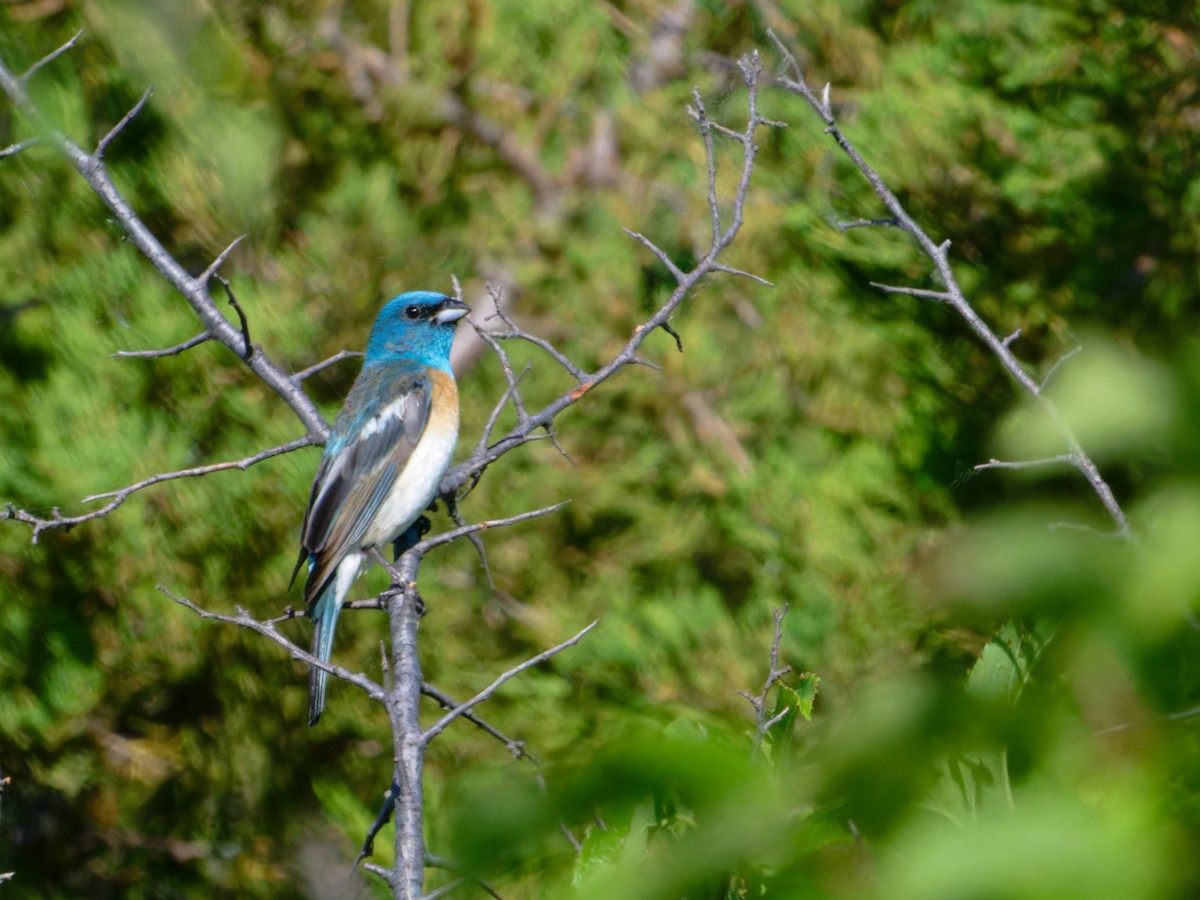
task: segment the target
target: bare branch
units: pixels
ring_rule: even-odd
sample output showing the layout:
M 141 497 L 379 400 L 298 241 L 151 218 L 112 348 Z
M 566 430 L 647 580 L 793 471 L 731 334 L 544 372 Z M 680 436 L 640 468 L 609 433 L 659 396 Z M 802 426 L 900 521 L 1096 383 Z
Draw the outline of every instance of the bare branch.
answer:
M 166 473 L 157 474 L 140 482 L 118 490 L 92 495 L 81 501 L 86 503 L 104 499 L 113 498 L 112 507 L 119 505 L 132 494 L 156 484 L 181 478 L 207 475 L 215 472 L 237 469 L 245 470 L 259 462 L 312 445 L 317 442 L 309 434 L 298 439 L 239 460 L 212 464 Z
M 210 332 L 204 331 L 190 339 L 172 347 L 156 350 L 127 351 L 123 350 L 110 354 L 110 358 L 157 358 L 177 355 L 212 338 Z
M 758 695 L 752 695 L 745 691 L 736 692 L 749 702 L 756 714 L 756 744 L 760 743 L 772 727 L 784 718 L 791 709 L 786 708 L 771 718 L 767 715 L 767 703 L 771 689 L 794 669 L 791 665 L 779 667 L 779 650 L 782 637 L 782 624 L 790 606 L 786 603 L 773 611 L 774 619 L 773 639 L 770 651 L 768 672 L 762 688 Z
M 499 346 L 495 344 L 493 348 L 501 358 L 504 371 L 508 383 L 505 390 L 495 404 L 481 432 L 479 443 L 476 448 L 478 453 L 484 451 L 495 427 L 496 423 L 504 408 L 511 399 L 519 421 L 528 416 L 518 390 L 519 383 L 533 368 L 530 360 L 520 374 L 513 375 L 507 356 Z M 489 343 L 491 339 L 485 338 Z
M 69 529 L 79 524 L 105 516 L 123 504 L 132 494 L 156 484 L 181 478 L 200 476 L 231 469 L 246 469 L 260 461 L 320 442 L 310 434 L 299 439 L 261 452 L 237 461 L 219 463 L 155 475 L 142 481 L 124 488 L 87 497 L 82 502 L 92 502 L 109 498 L 109 503 L 96 510 L 77 516 L 63 516 L 58 507 L 52 508 L 51 518 L 43 518 L 18 507 L 11 503 L 6 503 L 0 514 L 0 520 L 14 520 L 29 525 L 32 530 L 32 543 L 36 544 L 41 531 L 53 529 Z
M 476 323 L 471 323 L 481 338 L 486 339 L 485 334 L 499 340 L 520 340 L 537 346 L 549 355 L 573 377 L 580 381 L 587 375 L 564 354 L 547 341 L 522 329 L 513 322 L 504 311 L 497 296 L 495 300 L 495 315 L 509 327 L 506 331 L 480 329 Z
M 147 88 L 137 102 L 107 134 L 100 140 L 93 154 L 93 159 L 97 164 L 101 161 L 109 145 L 143 108 L 152 94 L 152 88 Z
M 826 126 L 824 130 L 866 179 L 897 225 L 913 237 L 923 252 L 933 261 L 945 292 L 925 292 L 915 289 L 875 285 L 885 291 L 931 297 L 944 301 L 955 310 L 971 330 L 996 357 L 1021 390 L 1034 397 L 1053 422 L 1065 445 L 1072 464 L 1085 478 L 1116 525 L 1118 534 L 1128 537 L 1130 533 L 1127 517 L 1095 463 L 1082 447 L 1054 404 L 1043 396 L 1042 389 L 1011 351 L 1011 340 L 998 337 L 974 309 L 961 290 L 949 261 L 950 240 L 936 243 L 911 216 L 879 175 L 841 130 L 833 114 L 827 85 L 820 100 L 816 97 L 804 78 L 797 61 L 773 31 L 767 32 L 794 77 L 781 77 L 776 83 L 807 101 Z
M 536 765 L 540 765 L 540 761 L 527 749 L 524 741 L 519 741 L 508 737 L 473 712 L 469 710 L 462 713 L 462 718 L 466 719 L 505 745 L 508 750 L 512 753 L 515 759 L 527 759 Z M 457 708 L 460 704 L 427 682 L 422 684 L 422 693 L 436 701 L 444 710 L 452 710 Z
M 672 315 L 703 279 L 714 273 L 727 273 L 752 278 L 748 273 L 727 266 L 719 259 L 740 231 L 744 221 L 745 205 L 757 156 L 755 137 L 758 128 L 775 124 L 759 115 L 757 107 L 758 83 L 763 66 L 756 53 L 740 59 L 739 65 L 747 90 L 747 117 L 744 129 L 733 133 L 743 155 L 737 185 L 729 202 L 731 213 L 725 223 L 720 213 L 719 200 L 711 191 L 708 200 L 710 217 L 716 225 L 709 248 L 691 270 L 684 272 L 653 242 L 640 233 L 628 230 L 628 234 L 645 247 L 660 261 L 676 281 L 676 287 L 655 313 L 636 326 L 623 347 L 595 372 L 584 373 L 550 346 L 510 325 L 510 333 L 492 333 L 496 338 L 516 338 L 529 341 L 544 349 L 574 377 L 576 383 L 541 409 L 518 418 L 518 422 L 503 436 L 487 445 L 485 437 L 468 460 L 452 468 L 442 480 L 441 495 L 456 493 L 502 455 L 536 438 L 534 433 L 543 430 L 553 435 L 553 423 L 558 415 L 626 366 L 645 362 L 638 351 L 650 334 L 661 327 L 678 338 L 678 334 L 669 324 Z M 706 141 L 712 141 L 714 133 L 725 137 L 728 129 L 710 127 L 712 123 L 700 101 L 692 110 Z
M 236 607 L 237 615 L 231 616 L 212 612 L 199 606 L 188 598 L 176 595 L 162 584 L 156 586 L 159 591 L 175 602 L 189 609 L 202 618 L 233 625 L 253 631 L 269 639 L 287 651 L 293 659 L 324 670 L 335 677 L 350 682 L 362 690 L 375 701 L 382 703 L 387 699 L 383 687 L 365 676 L 321 660 L 279 633 L 272 621 L 261 621 L 254 618 L 244 609 Z
M 0 62 L 0 88 L 33 125 L 45 141 L 61 152 L 86 181 L 116 219 L 131 241 L 155 268 L 187 301 L 208 333 L 240 357 L 245 358 L 243 335 L 218 309 L 203 283 L 189 274 L 150 231 L 112 181 L 101 154 L 89 154 L 47 121 L 25 90 L 24 79 L 73 45 L 76 37 L 49 55 L 19 78 Z M 256 352 L 247 362 L 248 367 L 287 403 L 311 435 L 323 441 L 330 427 L 303 390 L 301 384 L 273 363 L 264 352 Z M 131 116 L 127 116 L 99 145 L 101 151 Z M 43 527 L 70 527 L 64 522 L 46 522 Z
M 704 146 L 707 166 L 708 200 L 712 231 L 712 241 L 714 245 L 720 240 L 721 226 L 720 214 L 716 188 L 717 177 L 715 153 L 712 133 L 714 125 L 707 113 L 698 88 L 693 87 L 692 95 L 695 108 L 689 112 L 699 125 Z M 737 140 L 742 137 L 726 129 L 721 132 L 727 136 L 733 134 Z
M 1047 527 L 1050 531 L 1073 531 L 1108 540 L 1116 540 L 1125 541 L 1130 539 L 1129 533 L 1118 531 L 1105 531 L 1088 524 L 1064 521 L 1050 522 Z
M 453 720 L 463 715 L 475 706 L 489 699 L 500 686 L 525 670 L 541 663 L 568 648 L 575 645 L 599 623 L 596 619 L 571 638 L 533 657 L 501 674 L 493 682 L 469 700 L 455 707 L 422 734 L 422 742 L 426 745 L 439 735 Z

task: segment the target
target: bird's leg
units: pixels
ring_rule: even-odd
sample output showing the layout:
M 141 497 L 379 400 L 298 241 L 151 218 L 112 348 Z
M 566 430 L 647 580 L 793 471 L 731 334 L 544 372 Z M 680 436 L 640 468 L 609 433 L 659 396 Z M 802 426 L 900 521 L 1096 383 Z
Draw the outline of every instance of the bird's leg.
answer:
M 399 793 L 399 785 L 394 779 L 385 794 L 383 804 L 375 820 L 369 829 L 363 844 L 355 861 L 355 866 L 365 858 L 372 856 L 374 839 L 391 818 L 394 810 L 395 800 Z
M 393 542 L 393 562 L 398 563 L 401 556 L 415 545 L 430 531 L 432 526 L 428 517 L 421 515 Z M 388 594 L 411 590 L 414 596 L 418 616 L 424 615 L 425 607 L 423 601 L 416 589 L 416 584 L 406 585 L 394 582 L 388 589 Z

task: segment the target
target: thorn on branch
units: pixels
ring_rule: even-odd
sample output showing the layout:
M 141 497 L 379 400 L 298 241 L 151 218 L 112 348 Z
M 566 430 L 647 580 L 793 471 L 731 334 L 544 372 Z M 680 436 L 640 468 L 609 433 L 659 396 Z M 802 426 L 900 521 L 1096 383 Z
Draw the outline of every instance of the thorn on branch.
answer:
M 642 234 L 628 229 L 621 229 L 628 235 L 650 250 L 668 270 L 677 283 L 684 281 L 684 274 L 664 251 Z
M 84 31 L 80 30 L 73 35 L 68 41 L 35 63 L 21 75 L 19 76 L 18 80 L 23 86 L 38 71 L 45 66 L 52 62 L 64 53 L 73 48 L 78 39 L 83 35 Z
M 552 445 L 567 462 L 575 469 L 576 465 L 573 459 L 559 441 L 557 432 L 552 426 L 548 426 L 546 430 Z
M 203 287 L 207 287 L 209 281 L 217 272 L 231 253 L 248 235 L 243 234 L 234 239 L 213 261 L 197 278 L 198 283 Z M 228 284 L 226 288 L 228 291 Z
M 148 87 L 137 102 L 107 134 L 100 140 L 92 156 L 97 162 L 102 159 L 109 145 L 139 113 L 152 95 L 153 89 Z
M 214 274 L 212 277 L 223 287 L 229 302 L 236 312 L 240 323 L 241 334 L 243 341 L 243 349 L 242 358 L 248 363 L 256 351 L 250 340 L 248 321 L 246 316 L 231 288 L 229 281 L 219 275 Z
M 1022 328 L 1017 328 L 1003 339 L 1001 343 L 1003 347 L 1010 348 L 1013 342 L 1020 338 L 1022 334 Z
M 678 352 L 683 353 L 683 346 L 681 337 L 677 331 L 671 326 L 669 322 L 663 321 L 660 326 L 661 328 L 674 338 Z
M 1051 367 L 1041 381 L 1040 388 L 1044 390 L 1058 370 L 1070 359 L 1082 351 L 1082 346 L 1078 345 L 1061 356 Z
M 564 821 L 560 821 L 560 829 L 573 848 L 575 853 L 578 854 L 582 852 L 583 848 L 582 844 L 568 827 Z

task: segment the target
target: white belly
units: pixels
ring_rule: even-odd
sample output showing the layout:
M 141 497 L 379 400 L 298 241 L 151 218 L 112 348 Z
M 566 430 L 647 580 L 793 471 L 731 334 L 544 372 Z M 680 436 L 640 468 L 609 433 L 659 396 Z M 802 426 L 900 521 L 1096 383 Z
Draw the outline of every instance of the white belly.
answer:
M 436 495 L 442 477 L 451 462 L 457 439 L 457 408 L 452 427 L 435 427 L 443 423 L 431 421 L 388 495 L 383 501 L 370 526 L 366 529 L 361 542 L 362 548 L 385 547 L 399 537 L 429 505 Z

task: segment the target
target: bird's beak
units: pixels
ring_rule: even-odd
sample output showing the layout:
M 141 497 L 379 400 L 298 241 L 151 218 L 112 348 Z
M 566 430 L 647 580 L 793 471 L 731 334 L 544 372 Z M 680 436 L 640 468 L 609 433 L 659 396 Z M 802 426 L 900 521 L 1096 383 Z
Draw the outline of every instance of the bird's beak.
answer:
M 440 307 L 432 318 L 433 322 L 440 325 L 453 323 L 467 315 L 471 310 L 467 304 L 452 298 L 447 298 L 441 303 Z

